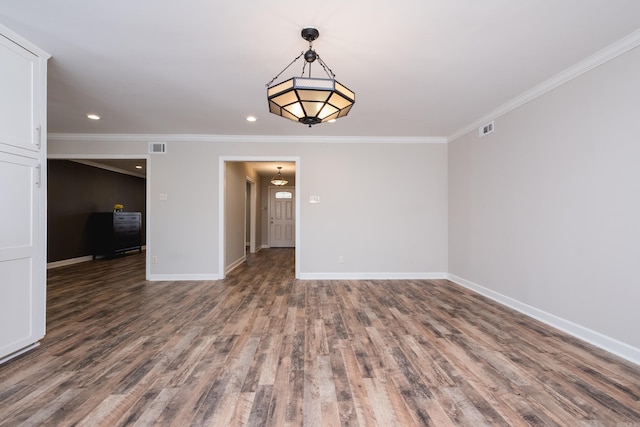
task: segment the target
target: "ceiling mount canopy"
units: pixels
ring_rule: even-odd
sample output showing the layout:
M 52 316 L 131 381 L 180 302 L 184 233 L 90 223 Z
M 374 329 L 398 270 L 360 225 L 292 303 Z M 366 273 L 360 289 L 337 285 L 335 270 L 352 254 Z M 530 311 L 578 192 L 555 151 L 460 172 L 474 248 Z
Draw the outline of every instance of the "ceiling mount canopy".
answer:
M 315 28 L 302 28 L 301 37 L 309 43 L 309 48 L 306 52 L 302 52 L 284 69 L 266 85 L 270 112 L 272 113 L 309 126 L 320 123 L 332 121 L 347 115 L 355 102 L 355 93 L 335 80 L 335 75 L 314 50 L 311 43 L 319 37 L 319 31 Z M 293 77 L 279 83 L 273 84 L 280 75 L 303 55 L 305 60 L 300 77 Z M 316 59 L 329 78 L 312 78 L 311 73 L 311 65 Z M 308 65 L 308 76 L 304 77 L 306 66 Z
M 277 169 L 278 169 L 278 173 L 270 180 L 271 184 L 278 186 L 283 186 L 287 184 L 289 182 L 282 176 L 281 171 L 282 167 L 278 166 Z

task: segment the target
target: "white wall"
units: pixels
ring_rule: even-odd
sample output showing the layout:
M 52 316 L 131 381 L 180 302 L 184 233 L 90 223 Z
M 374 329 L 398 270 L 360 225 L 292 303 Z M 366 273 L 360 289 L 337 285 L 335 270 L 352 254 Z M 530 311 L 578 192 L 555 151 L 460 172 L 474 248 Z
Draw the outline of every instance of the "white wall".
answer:
M 298 183 L 301 193 L 301 214 L 299 218 L 301 230 L 301 274 L 302 278 L 323 277 L 363 278 L 368 277 L 445 277 L 447 270 L 447 148 L 445 144 L 419 143 L 350 143 L 316 143 L 293 141 L 279 143 L 242 141 L 232 136 L 233 142 L 199 140 L 177 141 L 174 135 L 167 143 L 167 154 L 150 154 L 148 178 L 150 185 L 149 231 L 147 245 L 149 255 L 157 257 L 159 263 L 148 266 L 153 279 L 204 279 L 218 277 L 218 172 L 220 156 L 300 157 Z M 137 137 L 110 138 L 53 136 L 50 143 L 50 153 L 56 155 L 79 155 L 147 153 L 147 141 Z M 321 196 L 321 204 L 309 204 L 309 195 Z M 159 201 L 159 193 L 167 194 L 167 201 Z M 344 256 L 345 264 L 338 264 L 339 255 Z
M 442 144 L 325 144 L 313 147 L 313 152 L 302 158 L 302 217 L 304 230 L 302 269 L 304 273 L 336 273 L 336 277 L 363 277 L 360 272 L 368 273 L 375 277 L 377 272 L 401 277 L 422 277 L 426 274 L 447 272 L 447 186 L 446 179 L 447 146 Z M 320 196 L 320 204 L 308 204 L 310 195 Z M 338 256 L 344 256 L 344 264 L 338 264 Z
M 638 274 L 640 257 L 640 48 L 636 48 L 495 120 L 495 132 L 480 139 L 475 131 L 449 143 L 449 271 L 454 279 L 631 359 L 640 360 L 640 308 L 640 280 Z

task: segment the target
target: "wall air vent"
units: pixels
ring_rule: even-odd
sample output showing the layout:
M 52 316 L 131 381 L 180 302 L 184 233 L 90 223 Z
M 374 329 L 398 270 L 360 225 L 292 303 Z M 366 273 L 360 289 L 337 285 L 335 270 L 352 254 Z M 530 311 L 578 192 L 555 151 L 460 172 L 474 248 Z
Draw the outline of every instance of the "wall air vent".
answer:
M 492 121 L 480 127 L 479 128 L 479 137 L 482 137 L 494 131 L 494 121 Z
M 151 154 L 166 153 L 166 143 L 164 142 L 149 142 L 149 153 Z

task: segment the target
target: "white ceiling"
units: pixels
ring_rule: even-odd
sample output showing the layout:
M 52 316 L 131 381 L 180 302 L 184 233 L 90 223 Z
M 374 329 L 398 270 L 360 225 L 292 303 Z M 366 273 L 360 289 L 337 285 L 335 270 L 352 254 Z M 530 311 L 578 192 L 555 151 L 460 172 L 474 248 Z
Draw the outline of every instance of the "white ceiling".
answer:
M 0 22 L 53 55 L 49 65 L 49 133 L 62 133 L 353 136 L 435 137 L 452 135 L 508 101 L 640 28 L 640 0 L 327 0 L 313 3 L 288 0 L 215 1 L 211 0 L 113 0 L 100 2 L 83 0 L 0 0 Z M 356 93 L 356 104 L 347 118 L 309 128 L 268 113 L 265 85 L 307 46 L 299 30 L 312 25 L 321 32 L 313 46 L 341 82 Z M 302 66 L 300 60 L 283 77 L 299 76 Z M 86 113 L 98 113 L 103 119 L 97 122 L 86 119 Z M 244 120 L 249 114 L 257 117 L 255 124 Z

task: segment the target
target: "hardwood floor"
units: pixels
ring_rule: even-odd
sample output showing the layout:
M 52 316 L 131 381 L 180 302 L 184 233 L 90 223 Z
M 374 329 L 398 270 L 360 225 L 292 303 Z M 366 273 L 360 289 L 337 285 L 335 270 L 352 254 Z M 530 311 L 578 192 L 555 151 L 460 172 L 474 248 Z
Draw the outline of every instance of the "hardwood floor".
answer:
M 293 249 L 262 250 L 220 282 L 145 282 L 144 255 L 131 255 L 113 260 L 100 260 L 49 270 L 47 335 L 39 348 L 0 366 L 0 426 L 69 425 L 98 426 L 141 425 L 282 426 L 485 426 L 640 426 L 640 368 L 532 320 L 444 280 L 376 281 L 294 281 Z

